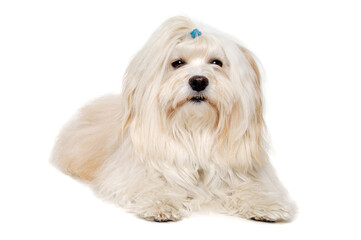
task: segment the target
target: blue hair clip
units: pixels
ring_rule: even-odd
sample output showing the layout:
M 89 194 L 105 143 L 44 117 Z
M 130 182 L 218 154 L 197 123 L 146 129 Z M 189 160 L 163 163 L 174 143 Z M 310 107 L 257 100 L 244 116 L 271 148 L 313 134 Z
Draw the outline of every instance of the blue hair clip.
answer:
M 197 36 L 201 36 L 202 33 L 196 28 L 191 32 L 190 33 L 193 39 L 197 37 Z

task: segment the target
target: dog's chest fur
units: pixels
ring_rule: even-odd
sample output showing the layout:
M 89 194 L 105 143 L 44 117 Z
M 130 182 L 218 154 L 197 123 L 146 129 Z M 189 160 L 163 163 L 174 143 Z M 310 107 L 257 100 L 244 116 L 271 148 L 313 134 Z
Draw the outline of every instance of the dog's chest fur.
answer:
M 217 113 L 211 106 L 206 103 L 194 104 L 190 103 L 179 110 L 172 123 L 169 134 L 175 148 L 178 148 L 184 152 L 178 156 L 183 156 L 187 158 L 195 164 L 196 163 L 203 165 L 205 161 L 209 163 L 216 148 L 217 138 L 215 129 L 217 124 Z

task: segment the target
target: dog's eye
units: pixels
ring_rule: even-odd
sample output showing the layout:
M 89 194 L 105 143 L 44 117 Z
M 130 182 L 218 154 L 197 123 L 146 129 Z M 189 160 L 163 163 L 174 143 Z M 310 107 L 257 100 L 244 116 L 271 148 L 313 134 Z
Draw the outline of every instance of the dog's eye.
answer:
M 210 61 L 210 64 L 214 64 L 219 66 L 222 67 L 223 65 L 223 64 L 220 60 L 216 59 L 214 59 Z
M 180 59 L 175 61 L 171 64 L 173 68 L 178 68 L 186 64 L 183 60 Z

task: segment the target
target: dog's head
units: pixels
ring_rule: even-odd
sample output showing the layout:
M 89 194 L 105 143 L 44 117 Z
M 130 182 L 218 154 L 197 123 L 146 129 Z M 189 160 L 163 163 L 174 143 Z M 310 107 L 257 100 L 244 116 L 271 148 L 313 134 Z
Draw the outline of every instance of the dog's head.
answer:
M 217 33 L 204 27 L 198 30 L 193 22 L 185 17 L 175 17 L 166 21 L 151 37 L 144 47 L 134 58 L 127 69 L 123 86 L 123 99 L 125 103 L 124 130 L 131 122 L 133 127 L 133 141 L 138 142 L 152 136 L 153 141 L 159 137 L 161 131 L 168 131 L 172 134 L 187 131 L 209 131 L 214 134 L 218 144 L 226 153 L 231 162 L 235 161 L 241 164 L 243 168 L 251 168 L 254 162 L 262 162 L 263 155 L 262 138 L 263 125 L 262 110 L 262 96 L 260 86 L 260 75 L 255 59 L 249 51 L 224 34 Z

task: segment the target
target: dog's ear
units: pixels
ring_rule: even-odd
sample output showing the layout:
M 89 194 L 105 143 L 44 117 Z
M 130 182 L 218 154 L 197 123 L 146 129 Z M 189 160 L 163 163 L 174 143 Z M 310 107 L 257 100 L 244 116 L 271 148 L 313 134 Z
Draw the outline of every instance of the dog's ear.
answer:
M 247 49 L 241 46 L 239 46 L 239 48 L 244 55 L 251 67 L 253 71 L 254 75 L 254 79 L 257 85 L 260 87 L 261 81 L 261 77 L 260 70 L 256 61 L 256 59 L 254 55 Z
M 267 156 L 265 149 L 265 140 L 264 142 L 265 126 L 263 116 L 263 106 L 261 86 L 261 77 L 260 70 L 255 57 L 250 51 L 243 47 L 238 45 L 239 52 L 242 60 L 239 72 L 241 72 L 239 81 L 243 81 L 245 89 L 246 96 L 241 96 L 242 99 L 233 106 L 231 117 L 229 119 L 229 127 L 230 131 L 228 141 L 232 162 L 232 166 L 239 168 L 244 171 L 250 171 L 260 165 L 262 165 Z
M 267 154 L 265 150 L 265 140 L 264 142 L 265 127 L 263 115 L 263 97 L 261 89 L 261 77 L 260 70 L 257 63 L 255 56 L 247 49 L 241 46 L 240 45 L 240 49 L 244 55 L 248 62 L 251 68 L 249 75 L 254 87 L 254 97 L 255 111 L 250 120 L 249 125 L 243 137 L 242 145 L 244 145 L 244 150 L 248 149 L 250 159 L 254 162 L 258 164 L 262 164 L 265 158 L 267 158 Z
M 153 137 L 158 136 L 162 129 L 161 122 L 161 115 L 159 112 L 158 100 L 159 90 L 166 71 L 170 66 L 169 58 L 175 46 L 183 39 L 188 36 L 193 26 L 193 22 L 189 19 L 184 17 L 175 17 L 168 20 L 164 23 L 154 32 L 141 50 L 133 58 L 127 68 L 123 82 L 122 101 L 124 105 L 124 112 L 127 116 L 123 117 L 124 129 L 129 126 L 133 144 L 139 153 L 141 152 L 146 156 L 152 155 L 150 152 L 157 153 L 161 152 L 149 143 L 154 142 Z

